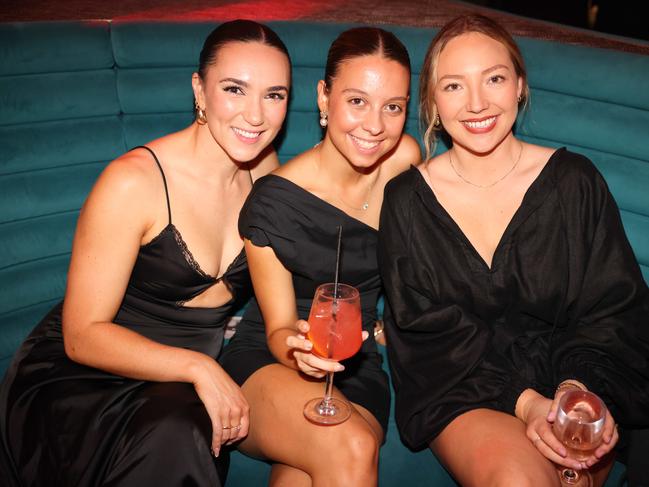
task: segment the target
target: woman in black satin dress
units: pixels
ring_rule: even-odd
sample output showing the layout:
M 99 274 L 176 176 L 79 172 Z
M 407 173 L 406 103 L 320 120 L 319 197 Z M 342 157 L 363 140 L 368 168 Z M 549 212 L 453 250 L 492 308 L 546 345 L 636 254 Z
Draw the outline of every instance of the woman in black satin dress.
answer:
M 238 386 L 215 360 L 221 348 L 226 320 L 251 291 L 242 240 L 237 229 L 238 213 L 255 180 L 279 165 L 271 143 L 285 119 L 290 78 L 290 62 L 286 48 L 273 31 L 252 21 L 226 22 L 209 35 L 201 53 L 199 70 L 192 77 L 197 119 L 188 128 L 153 141 L 122 156 L 106 167 L 82 208 L 75 235 L 65 300 L 47 315 L 18 350 L 0 389 L 0 466 L 3 485 L 58 486 L 218 486 L 221 467 L 228 467 L 218 457 L 221 446 L 246 436 L 248 428 L 248 405 Z
M 618 209 L 601 175 L 589 160 L 564 148 L 556 150 L 522 142 L 511 131 L 519 109 L 530 96 L 520 51 L 509 34 L 498 24 L 482 16 L 464 16 L 450 22 L 437 34 L 428 51 L 420 81 L 422 111 L 429 157 L 435 131 L 443 129 L 453 142 L 450 150 L 397 177 L 387 186 L 380 224 L 379 262 L 391 314 L 385 321 L 391 369 L 396 392 L 396 419 L 403 439 L 412 448 L 430 447 L 461 485 L 560 485 L 556 465 L 577 469 L 590 468 L 597 487 L 602 484 L 612 464 L 611 451 L 619 439 L 615 421 L 622 428 L 649 424 L 649 292 L 621 225 Z M 559 397 L 571 388 L 589 389 L 602 397 L 609 409 L 604 428 L 604 442 L 587 461 L 577 462 L 551 432 Z
M 321 359 L 311 353 L 311 343 L 304 339 L 306 320 L 317 285 L 334 280 L 338 225 L 343 226 L 340 280 L 359 288 L 365 332 L 371 333 L 376 319 L 376 304 L 381 285 L 376 259 L 377 227 L 384 183 L 420 159 L 419 147 L 412 138 L 402 135 L 409 93 L 410 65 L 406 49 L 394 35 L 377 28 L 360 28 L 343 32 L 330 47 L 324 81 L 318 83 L 318 105 L 326 132 L 322 142 L 257 182 L 241 213 L 239 224 L 245 245 L 256 296 L 221 358 L 222 365 L 240 385 L 250 405 L 250 434 L 238 447 L 248 454 L 272 461 L 271 485 L 309 486 L 316 485 L 371 487 L 377 483 L 378 448 L 383 439 L 389 412 L 388 381 L 372 336 L 365 341 L 359 353 L 342 364 Z M 345 423 L 327 427 L 309 423 L 302 414 L 305 402 L 324 393 L 322 378 L 325 370 L 336 370 L 334 384 L 337 395 L 343 395 L 354 404 L 352 416 Z

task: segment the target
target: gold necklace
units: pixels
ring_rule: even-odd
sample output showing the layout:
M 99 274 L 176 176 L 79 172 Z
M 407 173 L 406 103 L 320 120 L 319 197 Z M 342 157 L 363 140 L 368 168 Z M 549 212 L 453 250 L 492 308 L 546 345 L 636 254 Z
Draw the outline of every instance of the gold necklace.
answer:
M 480 185 L 472 182 L 467 179 L 458 172 L 454 165 L 452 161 L 451 154 L 451 150 L 448 151 L 448 156 L 449 162 L 453 170 L 458 177 L 464 182 L 475 187 L 483 189 L 487 189 L 494 186 L 503 180 L 512 173 L 517 166 L 521 158 L 523 150 L 523 146 L 520 142 L 520 148 L 518 156 L 511 168 L 501 177 L 495 181 L 489 184 L 485 185 Z

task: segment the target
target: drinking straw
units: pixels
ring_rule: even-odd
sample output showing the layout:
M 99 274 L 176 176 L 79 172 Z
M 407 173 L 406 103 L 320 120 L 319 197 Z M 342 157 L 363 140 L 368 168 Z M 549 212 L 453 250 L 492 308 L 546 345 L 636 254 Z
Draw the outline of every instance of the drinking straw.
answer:
M 342 230 L 342 225 L 338 225 L 338 236 L 336 258 L 335 274 L 334 285 L 334 293 L 332 307 L 332 311 L 333 317 L 335 320 L 337 310 L 338 288 L 339 275 L 340 259 L 341 250 Z

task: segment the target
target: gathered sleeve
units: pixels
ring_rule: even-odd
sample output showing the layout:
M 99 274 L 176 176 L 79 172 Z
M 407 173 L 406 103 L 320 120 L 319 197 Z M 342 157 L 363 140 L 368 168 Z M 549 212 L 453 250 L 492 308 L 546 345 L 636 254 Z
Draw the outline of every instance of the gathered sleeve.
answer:
M 289 192 L 271 176 L 265 176 L 256 181 L 240 213 L 238 223 L 239 233 L 258 247 L 271 247 L 280 260 L 289 268 L 297 258 L 296 247 L 296 237 L 300 235 L 299 208 L 295 205 L 293 195 Z
M 483 407 L 504 411 L 513 414 L 516 402 L 522 391 L 536 384 L 518 373 L 492 345 L 493 330 L 483 321 L 464 307 L 451 303 L 441 304 L 434 294 L 435 280 L 450 278 L 437 273 L 429 256 L 436 251 L 437 239 L 442 233 L 422 235 L 422 220 L 431 218 L 414 187 L 417 183 L 412 169 L 387 185 L 381 214 L 379 242 L 379 264 L 387 298 L 385 324 L 389 361 L 395 392 L 395 416 L 403 441 L 412 449 L 424 448 L 457 416 L 470 410 Z
M 571 255 L 567 311 L 567 323 L 556 330 L 553 341 L 552 360 L 557 382 L 569 378 L 580 380 L 591 390 L 601 396 L 609 407 L 616 421 L 628 427 L 649 426 L 649 292 L 624 231 L 617 206 L 602 177 L 586 159 L 584 164 L 587 177 L 581 178 L 576 191 L 565 192 L 566 222 L 570 241 L 574 243 Z

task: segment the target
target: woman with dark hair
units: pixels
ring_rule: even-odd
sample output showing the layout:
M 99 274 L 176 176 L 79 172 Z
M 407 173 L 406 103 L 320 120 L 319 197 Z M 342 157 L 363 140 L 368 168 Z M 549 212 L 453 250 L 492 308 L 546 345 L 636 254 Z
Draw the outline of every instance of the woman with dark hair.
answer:
M 326 129 L 323 141 L 257 182 L 242 211 L 238 225 L 243 236 L 257 301 L 251 304 L 221 359 L 224 367 L 240 385 L 251 409 L 250 434 L 238 447 L 247 454 L 272 461 L 271 485 L 309 486 L 313 485 L 376 486 L 378 453 L 388 421 L 389 393 L 387 377 L 381 367 L 381 359 L 371 334 L 376 317 L 377 298 L 381 287 L 376 260 L 377 228 L 384 184 L 421 157 L 415 140 L 402 134 L 409 94 L 410 64 L 407 50 L 394 35 L 378 28 L 357 28 L 342 33 L 330 47 L 324 79 L 317 86 L 321 126 Z M 339 279 L 360 289 L 363 327 L 370 335 L 357 355 L 342 364 L 321 359 L 311 353 L 311 343 L 303 337 L 309 328 L 306 320 L 317 285 L 335 280 L 337 227 L 342 224 L 343 253 Z M 344 423 L 325 427 L 310 423 L 302 414 L 306 401 L 323 394 L 322 376 L 329 370 L 336 370 L 336 395 L 346 397 L 353 405 L 352 417 Z
M 595 486 L 602 485 L 612 465 L 612 451 L 618 440 L 617 423 L 624 427 L 649 423 L 649 293 L 623 229 L 617 207 L 601 175 L 589 160 L 564 148 L 558 150 L 522 142 L 511 131 L 519 110 L 530 96 L 521 52 L 505 29 L 487 17 L 472 15 L 457 18 L 444 26 L 433 40 L 426 56 L 420 82 L 421 111 L 426 131 L 427 161 L 394 179 L 387 187 L 381 218 L 379 261 L 391 313 L 384 320 L 396 394 L 396 421 L 403 438 L 411 448 L 430 447 L 461 485 L 559 486 L 558 466 L 579 470 L 590 469 Z M 552 432 L 559 399 L 570 389 L 589 389 L 602 397 L 608 407 L 602 443 L 586 460 L 576 460 Z M 436 132 L 445 131 L 453 146 L 441 155 L 431 157 Z
M 134 486 L 157 485 L 220 486 L 218 470 L 228 466 L 217 458 L 221 446 L 243 438 L 248 432 L 248 405 L 239 388 L 215 360 L 222 346 L 225 323 L 237 306 L 250 297 L 251 290 L 242 240 L 237 229 L 238 213 L 255 180 L 279 165 L 271 144 L 285 118 L 290 80 L 290 62 L 286 48 L 271 29 L 249 20 L 224 23 L 210 34 L 201 51 L 199 71 L 192 76 L 197 118 L 189 127 L 133 150 L 109 164 L 98 179 L 79 215 L 65 297 L 41 322 L 17 351 L 0 390 L 0 464 L 5 485 Z

